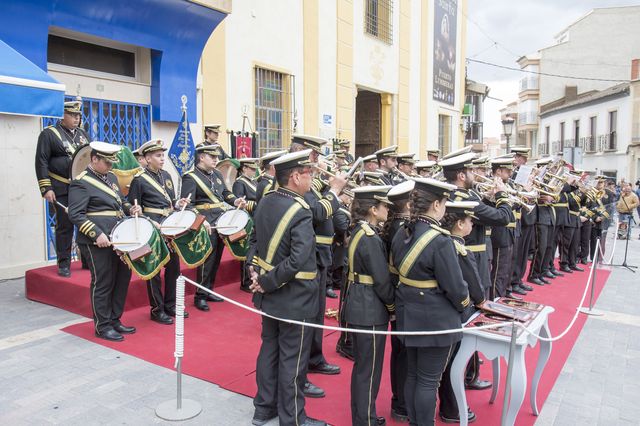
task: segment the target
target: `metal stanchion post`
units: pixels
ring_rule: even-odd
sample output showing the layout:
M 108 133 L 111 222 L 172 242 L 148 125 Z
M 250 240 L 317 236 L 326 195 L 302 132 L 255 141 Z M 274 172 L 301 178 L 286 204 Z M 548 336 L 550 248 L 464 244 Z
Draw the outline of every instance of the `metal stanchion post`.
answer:
M 595 296 L 595 286 L 596 282 L 597 268 L 600 258 L 600 242 L 599 239 L 596 243 L 595 258 L 594 258 L 591 266 L 593 269 L 592 280 L 591 284 L 590 295 L 589 308 L 582 307 L 578 310 L 582 313 L 593 316 L 603 316 L 604 314 L 597 310 L 593 309 L 594 300 Z
M 513 371 L 513 365 L 516 346 L 517 330 L 515 320 L 513 320 L 509 350 L 507 371 L 502 413 L 501 422 L 501 426 L 508 426 L 506 419 L 509 408 L 509 404 L 511 389 L 511 383 Z
M 201 404 L 196 401 L 182 398 L 182 374 L 181 361 L 183 356 L 184 342 L 184 308 L 185 280 L 184 276 L 180 275 L 176 284 L 176 305 L 175 328 L 175 350 L 177 381 L 177 398 L 173 400 L 169 400 L 162 403 L 156 408 L 156 415 L 165 420 L 174 421 L 187 420 L 197 416 L 202 410 Z

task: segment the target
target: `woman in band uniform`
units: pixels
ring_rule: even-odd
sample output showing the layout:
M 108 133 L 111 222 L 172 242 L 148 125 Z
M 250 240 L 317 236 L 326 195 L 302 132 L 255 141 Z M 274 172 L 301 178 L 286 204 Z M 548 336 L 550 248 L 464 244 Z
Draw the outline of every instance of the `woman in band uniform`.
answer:
M 408 332 L 454 329 L 461 327 L 461 314 L 470 303 L 468 290 L 458 263 L 455 248 L 449 232 L 440 227 L 439 220 L 444 216 L 447 197 L 457 188 L 453 185 L 427 178 L 416 178 L 412 196 L 411 219 L 404 229 L 397 233 L 392 241 L 390 258 L 392 269 L 397 272 L 400 282 L 396 291 L 397 322 L 398 330 Z M 431 425 L 435 424 L 436 393 L 446 366 L 453 350 L 462 337 L 460 332 L 438 335 L 408 335 L 403 337 L 408 355 L 408 372 L 405 390 L 407 409 L 411 425 Z

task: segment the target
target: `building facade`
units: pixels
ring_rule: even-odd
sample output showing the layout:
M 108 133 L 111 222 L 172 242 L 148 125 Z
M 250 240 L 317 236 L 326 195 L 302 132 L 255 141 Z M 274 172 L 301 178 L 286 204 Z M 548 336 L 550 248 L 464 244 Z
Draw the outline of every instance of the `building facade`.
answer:
M 202 121 L 222 124 L 223 128 L 234 131 L 250 128 L 258 134 L 258 154 L 288 146 L 292 132 L 352 140 L 351 149 L 356 156 L 368 154 L 382 147 L 398 143 L 400 151 L 411 151 L 426 159 L 426 148 L 439 148 L 445 153 L 464 144 L 464 127 L 461 116 L 465 101 L 465 80 L 464 65 L 466 37 L 466 0 L 443 0 L 436 2 L 400 0 L 285 0 L 274 2 L 249 0 L 235 3 L 233 12 L 212 35 L 202 55 Z

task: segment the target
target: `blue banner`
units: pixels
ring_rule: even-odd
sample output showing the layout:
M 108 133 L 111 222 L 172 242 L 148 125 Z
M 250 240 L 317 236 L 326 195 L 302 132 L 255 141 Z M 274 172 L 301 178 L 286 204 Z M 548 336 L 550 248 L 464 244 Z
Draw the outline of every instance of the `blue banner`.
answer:
M 195 148 L 190 129 L 185 108 L 182 114 L 182 117 L 179 126 L 168 153 L 169 154 L 169 158 L 174 165 L 181 176 L 185 173 L 193 168 L 195 156 Z

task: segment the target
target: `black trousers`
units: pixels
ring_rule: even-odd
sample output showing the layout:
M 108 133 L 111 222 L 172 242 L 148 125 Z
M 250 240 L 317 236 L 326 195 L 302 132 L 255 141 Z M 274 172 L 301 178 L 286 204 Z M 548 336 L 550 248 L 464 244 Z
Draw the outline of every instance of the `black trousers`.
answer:
M 351 378 L 351 402 L 352 426 L 367 426 L 376 424 L 376 400 L 380 385 L 382 373 L 386 340 L 386 336 L 355 333 L 353 339 L 354 361 Z M 354 328 L 370 330 L 387 330 L 386 324 L 375 326 L 353 326 Z
M 151 312 L 155 314 L 162 312 L 167 312 L 175 309 L 176 289 L 176 281 L 180 273 L 180 263 L 178 254 L 170 251 L 170 259 L 164 268 L 164 274 L 165 290 L 163 295 L 162 288 L 162 270 L 149 280 L 147 286 L 147 291 L 151 308 Z
M 407 374 L 407 350 L 400 338 L 397 336 L 391 335 L 391 342 L 390 369 L 390 376 L 392 395 L 391 406 L 393 410 L 402 414 L 406 414 L 406 406 L 404 390 Z M 394 320 L 391 324 L 391 330 L 395 331 L 398 329 Z
M 580 247 L 581 233 L 581 228 L 574 228 L 573 236 L 569 247 L 568 258 L 568 264 L 571 268 L 577 266 L 578 258 L 578 252 Z
M 439 407 L 439 413 L 445 417 L 450 418 L 457 418 L 459 414 L 458 406 L 453 389 L 450 374 L 451 366 L 460 346 L 460 342 L 454 344 L 452 351 L 443 374 L 441 383 L 438 389 L 438 394 L 440 402 Z
M 578 257 L 582 260 L 586 261 L 590 255 L 590 247 L 591 235 L 593 223 L 591 221 L 587 221 L 582 223 L 580 230 L 580 246 L 578 252 Z
M 197 278 L 197 282 L 208 289 L 213 289 L 218 268 L 219 268 L 221 257 L 225 246 L 216 231 L 212 231 L 210 238 L 212 246 L 212 252 L 202 265 L 198 266 L 196 272 Z M 206 299 L 208 293 L 198 288 L 195 294 L 195 299 Z
M 540 278 L 544 272 L 548 270 L 547 263 L 544 262 L 547 252 L 547 251 L 551 252 L 552 248 L 551 240 L 552 226 L 539 223 L 535 225 L 535 250 L 531 268 L 529 275 L 529 279 Z
M 526 271 L 528 256 L 530 248 L 535 238 L 535 225 L 521 225 L 521 236 L 516 240 L 518 244 L 514 247 L 515 257 L 511 281 L 512 285 L 523 283 L 522 280 Z
M 326 290 L 327 284 L 328 268 L 318 266 L 318 274 L 319 280 L 318 284 L 319 298 L 319 310 L 313 320 L 314 323 L 319 324 L 324 324 L 324 318 L 326 307 Z M 309 330 L 312 335 L 312 340 L 310 353 L 309 366 L 317 366 L 327 363 L 322 351 L 323 331 L 324 330 L 317 328 Z
M 553 268 L 553 263 L 557 246 L 557 236 L 558 226 L 549 226 L 549 235 L 548 237 L 547 246 L 543 260 L 542 266 L 543 268 L 542 273 L 547 272 Z
M 575 247 L 574 245 L 573 263 L 571 260 L 571 247 L 573 243 L 574 237 L 580 231 L 576 228 L 565 226 L 562 230 L 562 244 L 560 248 L 560 264 L 562 267 L 571 265 L 575 266 Z
M 254 399 L 255 417 L 269 418 L 277 414 L 279 418 L 279 425 L 290 426 L 301 424 L 306 420 L 305 408 L 305 400 L 303 392 L 304 380 L 307 369 L 312 333 L 310 328 L 278 321 L 262 316 L 261 348 L 257 359 L 256 372 L 257 392 Z
M 131 276 L 131 272 L 127 265 L 123 262 L 112 248 L 100 248 L 91 244 L 82 244 L 82 249 L 86 250 L 89 267 L 91 273 L 90 294 L 92 305 L 95 332 L 99 334 L 120 324 L 120 319 L 123 313 L 129 284 Z
M 59 267 L 69 267 L 71 260 L 71 250 L 74 230 L 74 226 L 70 220 L 67 213 L 55 203 L 50 203 L 50 208 L 54 208 L 56 220 L 55 236 L 57 263 Z M 68 206 L 68 194 L 60 195 L 55 194 L 57 201 L 66 206 Z
M 548 265 L 548 270 L 552 270 L 556 269 L 554 265 L 554 262 L 556 251 L 560 248 L 559 252 L 561 253 L 562 249 L 562 237 L 564 230 L 564 226 L 555 225 L 553 228 L 551 240 L 552 246 L 550 254 L 546 259 L 545 265 Z
M 345 265 L 346 257 L 346 247 L 343 245 L 332 244 L 332 265 L 329 274 L 328 282 L 327 286 L 336 289 L 342 290 L 346 281 L 346 269 Z
M 605 250 L 606 234 L 607 234 L 606 230 L 603 230 L 599 227 L 603 225 L 598 226 L 594 225 L 592 227 L 590 239 L 590 255 L 592 262 L 595 257 L 595 248 L 597 240 L 600 239 L 600 251 L 604 256 Z
M 491 280 L 490 275 L 491 260 L 489 254 L 488 254 L 491 249 L 490 245 L 487 245 L 487 250 L 476 252 L 472 252 L 475 258 L 476 263 L 478 270 L 479 275 L 484 292 L 487 299 L 489 297 L 489 293 Z M 488 242 L 491 240 L 487 238 Z
M 346 355 L 353 355 L 353 349 L 352 338 L 351 334 L 347 332 L 341 331 L 340 336 L 336 345 L 336 351 L 341 352 Z M 339 321 L 340 327 L 344 328 L 348 328 L 349 326 L 345 319 L 343 314 L 344 310 L 344 304 L 346 295 L 348 291 L 348 287 L 349 283 L 345 282 L 345 286 L 343 290 L 339 293 Z M 392 351 L 392 357 L 393 355 L 393 349 Z
M 410 425 L 429 426 L 434 424 L 437 395 L 437 390 L 439 386 L 455 345 L 444 347 L 407 347 L 408 361 L 408 373 L 405 388 L 405 393 Z
M 512 258 L 513 246 L 508 246 L 506 247 L 493 247 L 493 255 L 491 273 L 491 282 L 490 297 L 492 301 L 496 297 L 505 297 L 510 284 L 512 271 Z
M 247 269 L 247 267 L 246 262 L 242 261 L 240 263 L 241 283 L 240 281 L 241 288 L 249 288 L 251 284 L 250 275 Z

